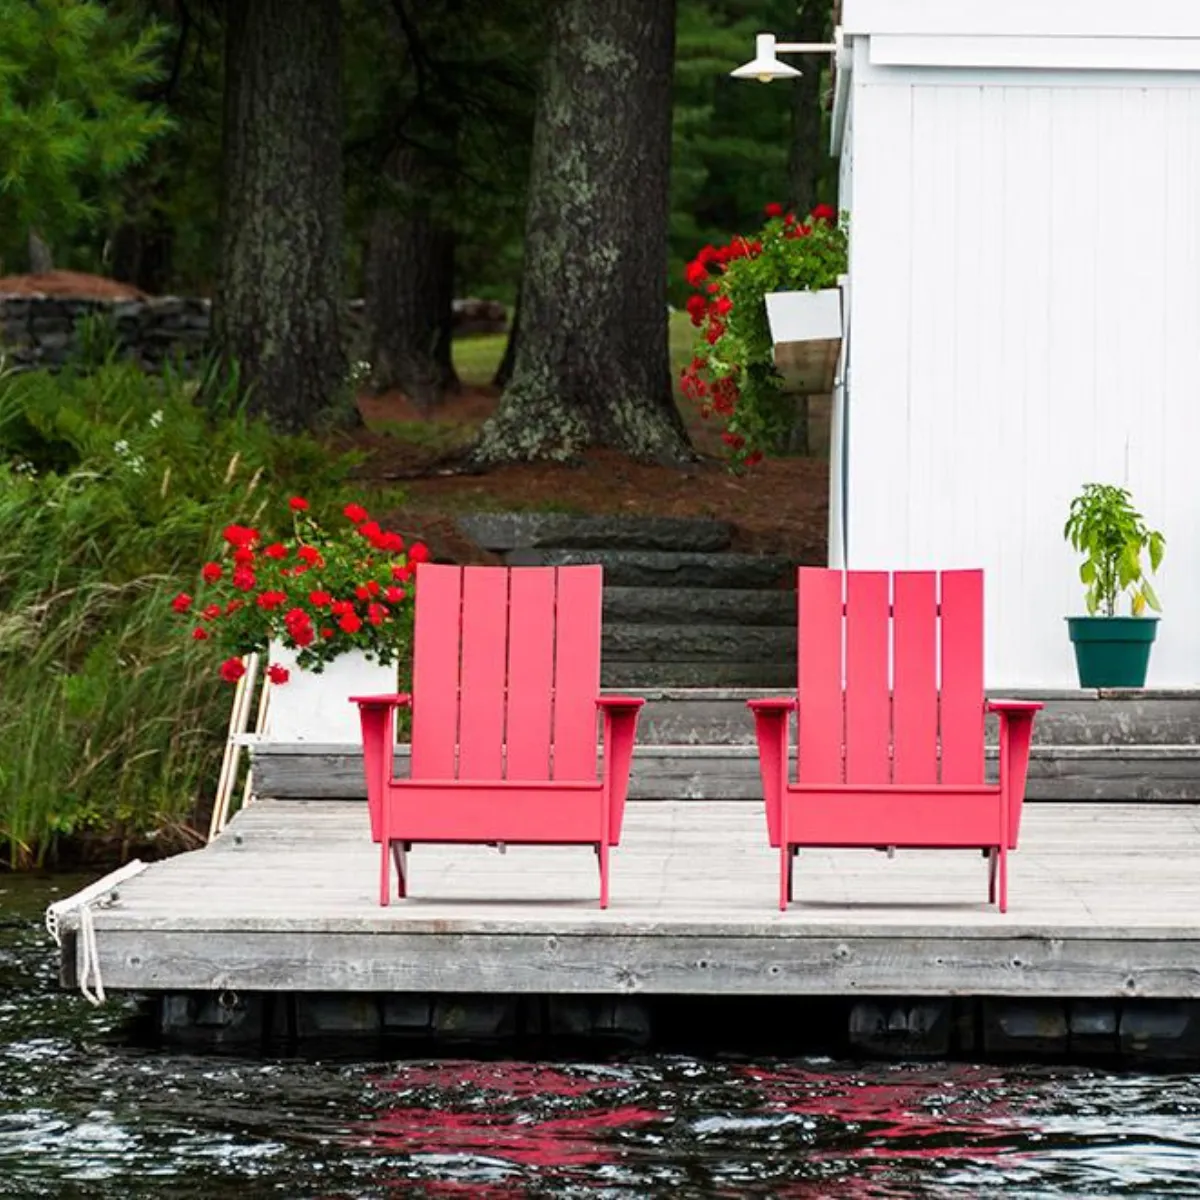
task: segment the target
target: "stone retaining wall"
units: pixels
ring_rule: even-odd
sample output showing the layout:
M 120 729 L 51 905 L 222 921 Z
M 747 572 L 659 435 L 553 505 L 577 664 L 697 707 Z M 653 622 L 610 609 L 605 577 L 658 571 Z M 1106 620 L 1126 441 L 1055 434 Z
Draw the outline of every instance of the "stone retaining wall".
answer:
M 167 361 L 191 370 L 198 365 L 206 350 L 211 322 L 211 301 L 205 298 L 157 297 L 140 300 L 83 299 L 34 294 L 0 295 L 0 350 L 9 366 L 59 368 L 81 352 L 89 324 L 97 331 L 97 339 L 104 345 L 116 345 L 121 353 L 132 357 L 146 370 L 159 370 Z M 454 301 L 455 325 L 457 333 L 503 332 L 508 327 L 503 306 L 487 301 L 464 299 Z M 361 300 L 352 300 L 347 307 L 347 353 L 351 363 L 366 358 L 366 339 Z

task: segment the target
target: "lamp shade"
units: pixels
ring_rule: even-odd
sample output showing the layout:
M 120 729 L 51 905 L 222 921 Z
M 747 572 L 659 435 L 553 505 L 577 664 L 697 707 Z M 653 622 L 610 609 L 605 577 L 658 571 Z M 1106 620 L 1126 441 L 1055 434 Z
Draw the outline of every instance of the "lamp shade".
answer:
M 776 79 L 800 77 L 801 72 L 781 62 L 776 55 L 776 37 L 771 34 L 759 34 L 756 38 L 756 54 L 752 61 L 737 68 L 730 73 L 732 77 L 742 79 L 756 79 L 765 83 Z

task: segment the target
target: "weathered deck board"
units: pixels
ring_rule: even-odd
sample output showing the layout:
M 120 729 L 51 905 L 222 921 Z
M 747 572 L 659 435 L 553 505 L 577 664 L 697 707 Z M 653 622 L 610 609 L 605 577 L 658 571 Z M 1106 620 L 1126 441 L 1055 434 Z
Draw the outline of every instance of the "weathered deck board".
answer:
M 1200 809 L 1187 806 L 1035 806 L 1026 810 L 1021 849 L 1011 861 L 1011 912 L 1003 917 L 985 904 L 986 870 L 980 855 L 969 852 L 804 852 L 797 861 L 797 902 L 786 915 L 775 910 L 776 856 L 767 846 L 761 809 L 741 802 L 631 804 L 621 848 L 614 853 L 612 907 L 598 910 L 595 859 L 589 850 L 536 847 L 418 847 L 410 857 L 413 898 L 382 910 L 376 902 L 377 851 L 367 836 L 365 807 L 351 802 L 262 801 L 238 816 L 212 847 L 161 862 L 122 886 L 117 904 L 96 911 L 95 923 L 105 986 L 113 990 L 494 991 L 797 994 L 949 994 L 1200 997 Z

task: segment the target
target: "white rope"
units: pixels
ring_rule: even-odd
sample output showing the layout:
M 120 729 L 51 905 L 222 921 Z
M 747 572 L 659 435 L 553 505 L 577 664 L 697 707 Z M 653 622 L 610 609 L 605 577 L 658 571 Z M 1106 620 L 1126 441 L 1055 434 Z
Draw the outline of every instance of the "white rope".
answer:
M 82 965 L 79 972 L 79 986 L 84 997 L 95 1006 L 103 1003 L 106 997 L 101 976 L 98 951 L 96 943 L 92 907 L 110 904 L 117 898 L 112 894 L 118 885 L 144 871 L 148 865 L 140 860 L 134 860 L 69 897 L 52 903 L 45 910 L 45 927 L 56 944 L 61 950 L 64 919 L 78 912 L 78 927 L 81 940 Z

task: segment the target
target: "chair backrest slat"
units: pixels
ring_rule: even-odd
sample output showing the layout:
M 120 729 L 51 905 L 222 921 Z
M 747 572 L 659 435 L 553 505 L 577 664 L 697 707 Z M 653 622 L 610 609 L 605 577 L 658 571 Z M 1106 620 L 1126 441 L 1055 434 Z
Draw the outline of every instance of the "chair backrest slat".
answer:
M 450 779 L 455 777 L 459 714 L 460 644 L 462 571 L 458 567 L 421 563 L 416 572 L 417 595 L 414 640 L 413 685 L 415 699 L 413 717 L 411 774 L 414 779 Z
M 889 575 L 885 572 L 856 571 L 848 575 L 846 587 L 845 781 L 854 784 L 889 783 L 891 771 L 891 705 L 889 691 Z
M 835 570 L 800 569 L 798 583 L 798 766 L 800 783 L 840 783 L 843 773 L 843 692 L 842 669 L 843 573 Z
M 893 620 L 893 782 L 900 784 L 929 784 L 938 779 L 937 578 L 935 572 L 897 572 L 894 577 Z
M 531 567 L 510 571 L 508 677 L 510 682 L 507 717 L 507 779 L 524 781 L 547 781 L 550 777 L 554 666 L 554 637 L 547 633 L 555 628 L 556 570 L 552 567 Z
M 984 782 L 983 574 L 980 570 L 888 573 L 801 568 L 798 577 L 799 782 L 806 785 L 845 784 L 975 785 Z
M 980 784 L 984 778 L 983 745 L 984 738 L 983 619 L 983 573 L 979 570 L 943 572 L 941 576 L 941 783 L 946 784 Z
M 599 694 L 602 575 L 602 566 L 561 567 L 557 572 L 557 616 L 555 646 L 555 660 L 553 776 L 555 780 L 588 780 L 597 778 L 597 713 L 595 702 Z
M 509 572 L 488 567 L 466 567 L 463 573 L 461 675 L 458 779 L 463 780 L 497 780 L 503 777 L 509 614 Z
M 418 568 L 414 655 L 412 758 L 411 778 L 419 780 L 509 781 L 594 781 L 597 776 L 597 698 L 599 694 L 602 572 L 599 566 L 551 568 L 458 567 L 423 564 Z

